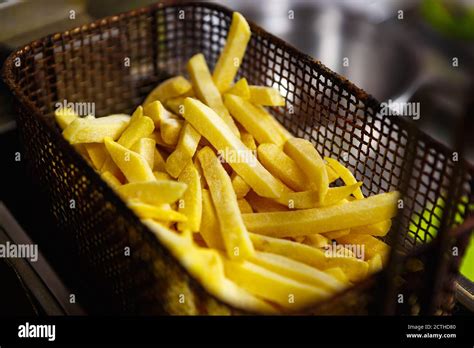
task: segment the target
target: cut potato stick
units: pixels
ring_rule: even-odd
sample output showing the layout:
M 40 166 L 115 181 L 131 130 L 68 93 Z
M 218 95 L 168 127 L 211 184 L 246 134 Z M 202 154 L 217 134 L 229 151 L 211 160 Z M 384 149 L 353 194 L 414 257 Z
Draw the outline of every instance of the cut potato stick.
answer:
M 167 108 L 177 115 L 181 115 L 181 117 L 184 113 L 184 101 L 186 97 L 176 97 L 178 98 L 173 98 L 168 100 L 165 104 Z
M 178 141 L 181 130 L 184 124 L 184 121 L 180 119 L 169 118 L 164 120 L 160 123 L 160 131 L 161 137 L 166 144 L 171 145 L 176 145 Z
M 392 224 L 392 220 L 388 219 L 389 220 L 382 221 L 374 224 L 352 228 L 350 233 L 353 234 L 366 234 L 374 236 L 384 236 L 387 234 L 390 229 Z
M 147 162 L 149 166 L 153 169 L 154 167 L 154 157 L 156 149 L 156 144 L 154 140 L 149 138 L 144 137 L 140 139 L 133 145 L 132 144 L 131 150 L 134 151 L 143 157 Z
M 157 237 L 161 243 L 165 245 L 187 270 L 187 271 L 201 283 L 205 289 L 222 300 L 237 308 L 268 314 L 273 314 L 277 313 L 276 308 L 248 292 L 236 284 L 225 277 L 221 254 L 215 250 L 199 247 L 194 244 L 191 239 L 181 236 L 165 227 L 159 223 L 149 219 L 143 221 Z
M 238 129 L 235 123 L 224 104 L 220 93 L 213 81 L 203 54 L 197 54 L 190 59 L 187 66 L 197 97 L 216 112 L 220 116 L 235 135 L 240 136 Z
M 143 116 L 143 110 L 140 105 L 134 113 L 127 128 L 125 129 L 123 133 L 117 141 L 117 143 L 127 148 L 131 148 L 138 140 L 144 137 L 151 135 L 154 129 L 154 124 L 152 119 L 146 116 Z
M 275 199 L 278 202 L 287 206 L 291 209 L 307 209 L 320 207 L 333 205 L 342 202 L 360 187 L 362 183 L 358 183 L 348 186 L 334 187 L 330 187 L 324 199 L 323 203 L 318 202 L 314 191 L 288 192 L 283 193 L 279 198 Z
M 115 142 L 110 138 L 105 138 L 104 142 L 107 150 L 114 162 L 123 173 L 129 182 L 154 181 L 155 179 L 152 170 L 144 158 L 138 154 Z
M 153 160 L 153 164 L 152 168 L 154 172 L 155 171 L 163 172 L 166 170 L 165 167 L 165 161 L 162 155 L 155 146 Z M 155 143 L 156 144 L 155 140 L 152 139 Z
M 296 261 L 290 258 L 276 254 L 257 251 L 250 261 L 269 270 L 289 278 L 334 292 L 342 290 L 345 286 L 335 278 L 321 271 L 309 266 L 304 263 Z
M 309 245 L 313 247 L 320 248 L 322 248 L 329 244 L 329 242 L 328 238 L 320 234 L 311 234 L 313 235 L 309 235 L 305 236 L 304 244 Z
M 256 250 L 272 253 L 284 256 L 309 265 L 316 268 L 323 270 L 335 267 L 340 267 L 351 281 L 357 281 L 362 279 L 367 275 L 368 267 L 367 262 L 351 257 L 332 257 L 326 256 L 326 252 L 320 249 L 309 246 L 299 243 L 287 240 L 258 235 L 254 233 L 249 233 L 251 239 Z
M 225 246 L 222 237 L 217 216 L 211 196 L 209 190 L 202 189 L 202 218 L 200 232 L 201 235 L 208 247 L 220 250 L 225 250 Z
M 129 202 L 128 205 L 141 219 L 154 219 L 162 221 L 166 221 L 179 222 L 187 221 L 187 217 L 183 214 L 175 211 L 170 208 L 169 204 L 163 204 L 162 206 L 152 205 L 144 203 L 138 202 Z
M 383 264 L 386 264 L 390 252 L 390 248 L 387 244 L 380 240 L 372 236 L 368 235 L 357 234 L 357 235 L 348 234 L 348 235 L 343 236 L 336 238 L 337 243 L 346 244 L 363 245 L 364 247 L 365 259 L 367 260 L 371 259 L 377 255 L 381 257 Z
M 321 203 L 323 202 L 329 186 L 329 182 L 325 164 L 315 147 L 307 140 L 299 138 L 292 138 L 287 140 L 284 146 L 284 150 L 300 167 L 308 179 L 310 188 L 316 191 L 316 199 Z
M 288 190 L 284 185 L 270 174 L 260 163 L 244 144 L 230 130 L 221 118 L 211 109 L 198 100 L 187 98 L 185 101 L 185 109 L 184 118 L 204 137 L 220 152 L 236 154 L 239 160 L 229 162 L 230 166 L 236 171 L 255 192 L 262 196 L 266 197 L 275 198 L 280 196 L 282 192 Z M 246 157 L 240 161 L 241 156 Z
M 177 116 L 165 109 L 161 102 L 157 100 L 144 106 L 143 112 L 144 114 L 152 119 L 154 123 L 156 128 L 159 128 L 162 121 L 166 119 L 173 118 L 177 118 Z
M 181 182 L 166 180 L 154 180 L 156 181 L 130 183 L 121 186 L 118 190 L 119 194 L 127 200 L 136 199 L 144 203 L 155 205 L 170 204 L 175 202 L 180 198 L 181 198 L 187 188 L 187 185 Z
M 383 268 L 383 264 L 382 259 L 380 254 L 376 254 L 374 257 L 368 260 L 369 268 L 369 273 L 375 273 L 379 271 Z
M 188 162 L 191 161 L 195 153 L 201 138 L 201 136 L 194 128 L 189 122 L 185 122 L 185 123 L 181 131 L 180 136 L 175 149 L 167 158 L 165 167 L 167 172 L 173 177 L 177 178 Z
M 145 100 L 143 104 L 145 106 L 152 102 L 157 100 L 163 102 L 171 98 L 177 97 L 187 93 L 192 90 L 192 86 L 190 82 L 181 76 L 177 76 L 166 80 L 161 83 L 151 91 Z
M 329 239 L 336 239 L 340 237 L 348 235 L 350 233 L 350 229 L 342 229 L 344 230 L 333 231 L 324 233 L 324 236 L 328 238 Z
M 333 267 L 335 268 L 330 268 L 325 270 L 324 272 L 327 274 L 332 276 L 344 284 L 349 285 L 350 282 L 348 278 L 341 268 L 339 267 Z
M 250 94 L 250 102 L 257 105 L 272 106 L 285 106 L 285 100 L 277 89 L 271 87 L 259 86 L 255 86 L 251 85 L 253 86 L 249 86 Z
M 234 192 L 231 181 L 227 173 L 210 147 L 205 147 L 198 152 L 198 157 L 205 177 L 207 181 L 219 222 L 219 225 L 226 248 L 227 255 L 231 258 L 241 259 L 253 255 L 254 250 L 241 216 L 237 201 L 237 198 Z
M 326 165 L 326 171 L 327 169 L 329 183 L 331 183 L 338 179 L 340 176 L 328 165 Z
M 307 180 L 305 175 L 294 161 L 287 155 L 283 151 L 280 146 L 270 143 L 263 143 L 258 146 L 258 158 L 265 168 L 269 170 L 272 174 L 295 191 L 301 191 L 305 190 Z M 282 204 L 288 205 L 288 201 Z
M 233 173 L 231 177 L 232 185 L 235 193 L 238 199 L 245 197 L 250 190 L 250 186 L 237 174 Z
M 257 150 L 257 148 L 254 137 L 249 133 L 245 131 L 242 131 L 241 134 L 241 140 L 244 145 L 249 149 L 253 151 Z
M 250 191 L 246 196 L 246 198 L 252 208 L 254 212 L 268 212 L 287 211 L 288 207 L 280 204 L 271 199 L 257 195 L 254 191 Z
M 276 132 L 278 132 L 285 142 L 289 139 L 294 137 L 293 136 L 273 115 L 269 113 L 267 109 L 263 106 L 256 105 L 257 108 L 259 112 L 259 117 L 266 120 L 268 125 L 273 128 Z
M 153 173 L 157 181 L 158 180 L 173 180 L 173 178 L 167 173 L 166 172 L 154 171 Z
M 119 138 L 122 133 L 130 122 L 130 117 L 127 115 L 120 115 L 114 115 L 98 118 L 77 118 L 66 127 L 62 133 L 65 139 L 69 141 L 70 144 L 91 143 L 102 143 L 107 136 L 115 140 Z
M 56 108 L 54 115 L 55 115 L 55 119 L 60 128 L 63 130 L 70 124 L 75 120 L 79 118 L 79 115 L 71 108 L 65 108 L 61 107 L 57 109 Z M 248 90 L 248 85 L 247 88 Z
M 327 290 L 297 281 L 274 272 L 248 261 L 234 262 L 224 259 L 225 275 L 246 290 L 257 296 L 274 302 L 287 309 L 297 310 L 317 301 L 323 299 L 327 298 L 331 295 Z
M 243 214 L 243 219 L 248 230 L 260 234 L 277 237 L 288 237 L 328 232 L 336 230 L 344 229 L 376 223 L 394 217 L 397 211 L 397 206 L 398 192 L 384 193 L 372 196 L 362 200 L 349 201 L 348 203 L 325 207 L 302 210 L 296 210 L 281 212 Z
M 198 232 L 200 228 L 202 215 L 202 194 L 199 174 L 191 160 L 190 160 L 179 176 L 178 181 L 187 184 L 187 189 L 184 194 L 179 203 L 179 209 L 178 211 L 187 217 L 187 221 L 178 223 L 177 228 L 181 231 L 187 231 Z
M 336 160 L 328 157 L 325 157 L 325 159 L 331 167 L 342 179 L 346 185 L 350 185 L 356 183 L 357 181 L 349 169 L 348 169 Z M 360 188 L 358 190 L 354 192 L 354 196 L 358 199 L 363 199 L 364 197 Z
M 116 178 L 118 177 L 114 176 L 111 172 L 106 171 L 106 172 L 101 173 L 101 177 L 113 190 L 117 190 L 123 184 Z
M 248 213 L 252 213 L 253 211 L 252 207 L 251 206 L 245 198 L 238 199 L 238 202 L 239 209 L 241 213 L 241 214 Z
M 246 78 L 243 78 L 238 81 L 227 91 L 225 93 L 236 95 L 246 100 L 250 100 L 250 90 Z
M 244 17 L 239 12 L 234 12 L 226 43 L 216 64 L 212 78 L 217 88 L 221 93 L 229 89 L 234 79 L 242 61 L 247 45 L 251 35 L 250 27 Z
M 90 159 L 95 169 L 100 170 L 104 163 L 108 155 L 108 153 L 103 143 L 87 143 L 89 144 L 84 144 L 84 146 Z
M 238 96 L 230 94 L 226 94 L 224 97 L 224 103 L 231 114 L 248 132 L 252 134 L 256 141 L 260 143 L 273 143 L 280 146 L 284 144 L 284 140 L 279 133 L 274 131 L 273 127 L 269 126 L 268 122 L 264 119 L 258 117 L 259 113 L 257 108 L 249 102 Z

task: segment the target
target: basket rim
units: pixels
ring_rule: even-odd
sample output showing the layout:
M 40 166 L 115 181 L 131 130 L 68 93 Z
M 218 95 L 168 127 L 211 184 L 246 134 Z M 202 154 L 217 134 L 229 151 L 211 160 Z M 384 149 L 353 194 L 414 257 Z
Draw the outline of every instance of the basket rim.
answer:
M 14 76 L 14 60 L 34 48 L 48 45 L 61 36 L 72 36 L 80 32 L 84 33 L 96 28 L 111 25 L 125 19 L 148 13 L 153 13 L 157 10 L 170 7 L 203 7 L 216 10 L 230 17 L 234 11 L 227 7 L 219 4 L 204 1 L 176 0 L 162 0 L 161 2 L 97 19 L 81 26 L 77 26 L 61 32 L 55 32 L 30 42 L 14 50 L 5 61 L 1 73 L 3 79 L 19 103 L 23 106 L 50 130 L 53 136 L 71 150 L 69 155 L 73 156 L 76 161 L 81 161 L 85 164 L 88 177 L 98 185 L 105 186 L 104 191 L 109 190 L 109 197 L 113 197 L 114 204 L 118 205 L 141 225 L 146 234 L 145 238 L 156 246 L 160 245 L 168 257 L 172 258 L 194 284 L 201 288 L 208 296 L 236 312 L 246 314 L 257 314 L 252 312 L 237 308 L 220 299 L 205 288 L 179 261 L 166 246 L 162 244 L 148 226 L 142 223 L 138 217 L 125 203 L 100 177 L 60 134 L 45 118 L 43 113 L 21 92 Z M 352 93 L 365 104 L 365 108 L 372 108 L 376 114 L 380 108 L 380 102 L 370 94 L 343 76 L 331 70 L 320 61 L 307 54 L 302 52 L 292 45 L 265 30 L 252 21 L 248 20 L 252 33 L 267 39 L 278 46 L 286 49 L 292 57 L 309 65 L 315 66 L 326 74 L 327 78 L 344 86 L 348 93 Z M 386 268 L 380 271 L 372 274 L 363 280 L 333 295 L 325 301 L 318 301 L 302 310 L 283 314 L 304 314 L 316 309 L 321 305 L 343 296 L 350 290 L 367 288 L 374 284 L 377 277 L 386 272 Z M 412 126 L 411 122 L 402 118 L 394 118 L 395 122 L 402 124 L 405 129 L 411 129 L 415 132 L 414 137 L 429 143 L 439 152 L 451 151 L 449 147 L 418 128 Z M 474 178 L 474 165 L 463 158 L 464 164 Z M 413 247 L 409 254 L 416 254 L 423 245 Z

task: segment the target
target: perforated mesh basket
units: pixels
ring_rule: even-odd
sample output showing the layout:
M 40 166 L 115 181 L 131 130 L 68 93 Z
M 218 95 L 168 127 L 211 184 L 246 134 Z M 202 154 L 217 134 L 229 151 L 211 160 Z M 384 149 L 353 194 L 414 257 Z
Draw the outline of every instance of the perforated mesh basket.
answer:
M 19 131 L 32 176 L 37 179 L 56 222 L 74 251 L 66 262 L 78 264 L 81 271 L 79 275 L 87 285 L 98 308 L 107 313 L 176 314 L 242 314 L 211 296 L 188 274 L 151 233 L 62 137 L 53 117 L 56 102 L 94 102 L 97 115 L 131 112 L 160 80 L 172 75 L 186 74 L 185 64 L 192 55 L 202 51 L 212 69 L 224 44 L 231 19 L 231 11 L 213 4 L 164 2 L 142 9 L 100 20 L 85 26 L 46 37 L 21 48 L 10 56 L 4 69 L 4 78 L 17 99 Z M 466 241 L 467 228 L 458 227 L 455 234 L 450 227 L 456 226 L 455 212 L 466 218 L 473 199 L 470 183 L 474 170 L 461 160 L 453 161 L 452 152 L 398 117 L 384 117 L 377 113 L 380 107 L 378 102 L 348 81 L 255 25 L 251 24 L 252 36 L 239 72 L 252 84 L 275 86 L 281 90 L 287 101 L 286 108 L 276 108 L 271 111 L 294 135 L 310 139 L 321 154 L 343 160 L 363 184 L 363 193 L 367 195 L 398 189 L 402 192 L 403 205 L 386 241 L 396 250 L 387 269 L 326 302 L 317 304 L 304 313 L 321 314 L 406 313 L 447 313 L 453 304 L 453 282 Z M 435 243 L 430 243 L 436 219 L 443 222 Z M 427 208 L 440 205 L 440 196 L 446 198 L 442 217 L 438 208 L 422 215 Z M 407 299 L 402 305 L 389 305 L 396 294 L 405 294 Z M 454 245 L 460 249 L 457 258 L 450 252 Z M 179 294 L 185 294 L 187 301 L 182 305 L 178 300 Z M 130 247 L 131 256 L 124 256 L 125 247 Z

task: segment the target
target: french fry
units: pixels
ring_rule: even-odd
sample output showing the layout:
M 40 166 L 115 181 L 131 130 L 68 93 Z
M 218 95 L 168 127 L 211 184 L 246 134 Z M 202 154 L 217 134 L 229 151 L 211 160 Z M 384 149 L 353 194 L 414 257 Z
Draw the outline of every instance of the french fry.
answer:
M 155 168 L 154 167 L 154 157 L 156 149 L 156 144 L 154 140 L 149 138 L 144 137 L 140 139 L 131 147 L 131 150 L 137 153 L 143 157 L 146 161 L 151 169 Z
M 177 97 L 187 93 L 192 89 L 191 83 L 182 76 L 177 76 L 166 80 L 161 83 L 151 91 L 145 100 L 143 104 L 145 106 L 154 101 L 158 100 L 164 102 L 169 99 Z
M 234 12 L 226 43 L 216 64 L 212 77 L 217 88 L 221 93 L 229 89 L 239 68 L 247 46 L 251 33 L 250 28 L 246 20 L 240 13 Z
M 246 198 L 253 210 L 253 211 L 261 213 L 266 212 L 288 211 L 288 207 L 280 204 L 271 199 L 257 195 L 254 191 L 250 191 L 246 196 Z
M 313 234 L 305 236 L 304 244 L 309 245 L 313 247 L 320 248 L 322 248 L 329 244 L 329 241 L 327 237 L 320 234 Z
M 140 105 L 133 114 L 127 127 L 121 135 L 117 142 L 118 144 L 123 146 L 129 149 L 134 144 L 143 137 L 147 137 L 153 132 L 154 128 L 154 124 L 152 119 L 148 117 L 143 115 L 143 109 Z
M 113 139 L 118 139 L 127 126 L 130 120 L 129 115 L 112 115 L 99 118 L 77 118 L 66 127 L 62 133 L 65 139 L 69 141 L 70 144 L 91 143 L 102 143 L 107 136 Z
M 55 110 L 54 116 L 55 114 L 55 119 L 60 128 L 63 130 L 70 124 L 75 120 L 79 118 L 79 114 L 75 113 L 73 109 L 69 108 L 64 108 L 62 107 Z
M 167 173 L 166 172 L 154 171 L 153 173 L 157 181 L 158 180 L 173 180 L 173 178 Z
M 272 174 L 292 189 L 296 191 L 304 191 L 307 185 L 306 184 L 307 180 L 305 175 L 294 161 L 282 151 L 281 147 L 271 143 L 263 143 L 258 146 L 258 158 L 265 168 L 269 170 Z M 288 201 L 282 204 L 288 205 Z
M 118 190 L 119 187 L 122 186 L 122 183 L 118 180 L 116 176 L 115 176 L 110 172 L 106 171 L 106 172 L 101 173 L 101 178 L 114 190 Z
M 335 267 L 340 267 L 351 281 L 358 281 L 362 279 L 367 275 L 368 267 L 367 262 L 351 257 L 328 257 L 323 250 L 299 243 L 287 240 L 258 235 L 254 233 L 249 233 L 251 239 L 256 250 L 272 253 L 284 256 L 306 264 L 319 269 L 324 270 Z
M 326 165 L 326 171 L 327 169 L 329 183 L 331 183 L 338 179 L 340 176 L 328 165 Z
M 201 224 L 200 233 L 206 243 L 208 247 L 220 250 L 225 250 L 225 245 L 221 233 L 219 223 L 212 199 L 209 190 L 205 189 L 202 189 L 202 219 Z
M 367 261 L 369 265 L 369 273 L 375 273 L 379 271 L 383 268 L 383 264 L 382 259 L 380 254 L 376 254 L 376 255 Z
M 356 183 L 357 181 L 353 175 L 349 170 L 336 160 L 328 157 L 325 157 L 325 159 L 331 167 L 342 179 L 346 185 L 350 185 Z M 354 196 L 358 199 L 363 199 L 364 197 L 360 188 L 354 192 Z
M 238 81 L 228 90 L 224 93 L 236 95 L 246 100 L 250 100 L 250 91 L 248 83 L 246 79 L 247 78 L 242 78 Z
M 84 146 L 91 161 L 95 169 L 100 170 L 108 155 L 108 153 L 103 143 L 87 143 L 89 144 L 84 144 Z
M 175 114 L 177 115 L 181 115 L 181 117 L 184 113 L 184 101 L 186 97 L 175 97 L 177 98 L 172 98 L 166 101 L 165 106 Z
M 166 170 L 165 167 L 165 161 L 161 153 L 155 147 L 154 152 L 153 160 L 153 164 L 152 168 L 154 172 L 155 171 L 163 172 Z
M 198 157 L 205 177 L 207 181 L 219 222 L 219 225 L 226 248 L 227 255 L 231 258 L 241 259 L 253 255 L 254 250 L 246 229 L 241 217 L 236 197 L 232 185 L 231 180 L 214 153 L 209 147 L 205 147 L 198 152 Z
M 230 115 L 224 104 L 220 93 L 213 81 L 203 54 L 197 54 L 190 59 L 187 66 L 197 97 L 216 112 L 224 121 L 229 128 L 236 136 L 240 136 L 239 131 L 234 121 Z
M 235 193 L 238 199 L 245 197 L 250 190 L 250 186 L 237 174 L 233 173 L 231 177 L 232 185 Z
M 324 272 L 327 274 L 332 276 L 338 280 L 342 283 L 348 285 L 350 282 L 348 278 L 341 268 L 339 267 L 333 267 L 335 268 L 330 268 L 325 270 Z
M 271 87 L 259 86 L 255 86 L 251 85 L 253 86 L 249 86 L 250 94 L 250 102 L 257 105 L 274 106 L 285 106 L 285 100 L 277 89 Z
M 159 146 L 160 149 L 166 152 L 166 153 L 171 152 L 175 149 L 175 145 L 171 145 L 166 143 L 165 142 L 161 136 L 161 134 L 160 129 L 156 130 L 148 137 L 154 140 L 157 146 Z
M 222 258 L 216 250 L 198 247 L 194 245 L 190 239 L 179 235 L 160 224 L 152 220 L 147 219 L 143 221 L 163 244 L 171 251 L 176 258 L 180 260 L 183 266 L 203 285 L 205 289 L 224 301 L 237 308 L 259 312 L 260 313 L 273 314 L 277 313 L 277 309 L 271 305 L 251 294 L 225 277 Z
M 128 205 L 139 217 L 141 219 L 154 219 L 162 221 L 183 222 L 187 221 L 187 217 L 183 214 L 175 211 L 170 208 L 169 204 L 164 204 L 160 206 L 154 205 L 138 202 L 129 202 Z
M 189 122 L 185 122 L 185 123 L 181 131 L 180 136 L 175 149 L 167 158 L 165 166 L 166 170 L 172 177 L 177 178 L 180 174 L 188 162 L 191 161 L 195 153 L 201 138 L 201 136 L 194 128 Z
M 178 141 L 181 130 L 185 122 L 179 119 L 169 118 L 162 121 L 160 125 L 160 131 L 161 137 L 166 144 L 171 145 L 176 145 Z
M 152 119 L 154 123 L 156 128 L 159 128 L 162 121 L 166 119 L 173 118 L 177 118 L 177 116 L 165 109 L 165 108 L 160 101 L 156 100 L 156 101 L 150 103 L 145 106 L 144 105 L 143 112 L 144 114 Z
M 350 233 L 350 229 L 342 229 L 344 230 L 340 230 L 323 233 L 325 234 L 323 235 L 329 239 L 336 239 L 340 237 L 348 235 Z
M 198 100 L 187 98 L 185 101 L 185 109 L 184 118 L 204 137 L 219 151 L 228 151 L 238 154 L 248 154 L 249 149 L 243 144 L 239 138 L 234 135 L 219 116 L 211 109 Z M 285 186 L 268 172 L 252 154 L 249 155 L 247 160 L 232 161 L 229 163 L 236 173 L 240 175 L 255 192 L 262 196 L 273 198 L 280 196 L 282 192 L 288 190 Z
M 397 204 L 398 194 L 395 190 L 394 192 L 384 193 L 372 196 L 362 200 L 351 201 L 344 204 L 336 205 L 325 207 L 302 210 L 297 210 L 278 212 L 243 214 L 243 219 L 246 226 L 250 231 L 260 234 L 276 237 L 288 237 L 328 232 L 376 223 L 394 217 L 397 211 Z
M 390 229 L 392 224 L 392 220 L 388 219 L 389 220 L 382 221 L 374 224 L 352 228 L 350 232 L 352 234 L 366 234 L 374 236 L 385 236 L 388 232 Z
M 307 209 L 328 206 L 340 203 L 354 192 L 360 187 L 361 183 L 357 183 L 349 186 L 334 187 L 330 187 L 322 203 L 318 202 L 314 191 L 288 192 L 283 193 L 279 198 L 275 199 L 278 202 L 287 206 L 291 209 Z
M 329 181 L 325 164 L 315 147 L 307 140 L 299 138 L 292 138 L 287 140 L 284 146 L 284 150 L 300 167 L 308 179 L 310 188 L 316 191 L 316 198 L 320 203 L 324 201 L 324 198 L 327 193 L 329 185 Z
M 273 143 L 280 146 L 284 144 L 284 140 L 279 133 L 273 131 L 273 127 L 269 126 L 268 122 L 264 119 L 258 117 L 259 112 L 257 108 L 249 102 L 238 96 L 230 94 L 226 94 L 224 97 L 224 103 L 231 114 L 248 132 L 252 134 L 256 141 L 260 143 Z
M 237 201 L 241 214 L 248 213 L 252 213 L 253 211 L 252 207 L 250 205 L 246 199 L 244 198 L 240 198 L 242 199 L 238 199 Z
M 334 277 L 329 275 L 322 271 L 318 270 L 303 263 L 281 255 L 257 251 L 250 261 L 271 271 L 286 277 L 333 292 L 341 291 L 345 286 Z
M 104 142 L 107 150 L 113 160 L 123 173 L 129 182 L 151 181 L 155 180 L 152 170 L 144 158 L 138 154 L 115 142 L 110 138 L 105 138 Z
M 175 202 L 180 198 L 181 198 L 187 188 L 187 185 L 181 182 L 166 180 L 154 180 L 156 181 L 130 183 L 120 186 L 118 189 L 119 194 L 127 200 L 136 199 L 144 203 L 155 205 L 170 204 Z
M 364 245 L 365 260 L 369 260 L 376 256 L 376 255 L 380 255 L 383 264 L 386 264 L 390 252 L 390 248 L 387 244 L 380 240 L 372 236 L 360 234 L 356 235 L 350 234 L 336 238 L 337 243 L 345 244 Z
M 249 133 L 245 131 L 242 131 L 241 134 L 241 140 L 244 145 L 249 149 L 253 151 L 257 150 L 257 148 L 254 137 Z
M 198 232 L 200 228 L 202 215 L 202 194 L 199 174 L 191 160 L 190 160 L 179 176 L 178 181 L 186 184 L 187 188 L 180 202 L 178 211 L 187 217 L 186 221 L 178 223 L 177 228 L 181 231 L 187 231 Z

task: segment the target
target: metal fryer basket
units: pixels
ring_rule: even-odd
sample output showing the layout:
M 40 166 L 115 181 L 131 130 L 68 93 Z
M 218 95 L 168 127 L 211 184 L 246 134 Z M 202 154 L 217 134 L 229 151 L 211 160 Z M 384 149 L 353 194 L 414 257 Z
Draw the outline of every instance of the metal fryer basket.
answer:
M 186 62 L 194 53 L 203 52 L 212 69 L 224 44 L 231 18 L 231 11 L 213 4 L 166 1 L 156 5 L 103 19 L 84 26 L 35 41 L 13 53 L 7 61 L 4 70 L 5 80 L 17 99 L 18 119 L 24 154 L 56 221 L 72 251 L 69 260 L 81 269 L 80 275 L 105 313 L 162 314 L 237 314 L 242 312 L 226 305 L 207 293 L 180 265 L 126 206 L 61 136 L 53 117 L 56 102 L 66 100 L 70 102 L 94 102 L 97 115 L 132 111 L 158 82 L 167 76 L 185 73 Z M 324 303 L 316 304 L 305 313 L 314 314 L 417 313 L 421 312 L 448 313 L 453 305 L 453 283 L 469 232 L 460 227 L 452 234 L 456 213 L 465 219 L 474 200 L 471 186 L 474 170 L 461 159 L 453 161 L 452 151 L 437 142 L 400 117 L 384 117 L 379 114 L 380 105 L 375 99 L 326 67 L 251 23 L 253 34 L 239 72 L 252 84 L 275 86 L 281 90 L 287 101 L 286 109 L 272 109 L 273 114 L 294 134 L 311 140 L 322 155 L 341 159 L 363 183 L 363 192 L 367 195 L 398 189 L 402 192 L 403 205 L 395 224 L 386 239 L 395 249 L 389 268 Z M 386 308 L 390 295 L 406 292 L 407 302 L 395 308 Z M 434 240 L 444 243 L 429 243 L 435 219 L 446 221 Z M 440 206 L 440 197 L 448 198 L 440 217 L 438 208 L 427 214 L 423 212 L 428 206 Z M 424 266 L 415 270 L 408 266 L 415 257 Z M 458 257 L 449 252 L 454 245 L 459 249 Z M 183 293 L 187 299 L 183 305 L 177 299 Z M 406 282 L 392 282 L 399 274 Z M 441 292 L 425 285 L 436 283 Z M 130 247 L 131 256 L 124 256 L 125 247 Z M 431 265 L 434 256 L 443 261 Z M 75 208 L 70 208 L 71 199 L 75 201 Z M 128 58 L 131 65 L 123 64 Z

